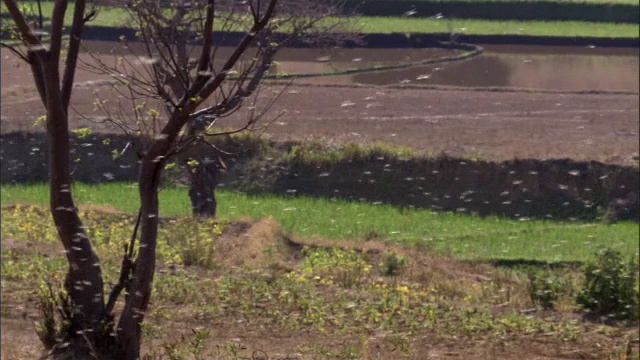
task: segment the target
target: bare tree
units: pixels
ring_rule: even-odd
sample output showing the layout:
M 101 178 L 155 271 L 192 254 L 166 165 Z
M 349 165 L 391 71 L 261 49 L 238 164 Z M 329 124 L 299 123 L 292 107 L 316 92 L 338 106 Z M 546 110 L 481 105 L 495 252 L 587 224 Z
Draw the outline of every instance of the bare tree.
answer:
M 265 1 L 188 1 L 180 0 L 161 3 L 156 1 L 134 0 L 129 7 L 140 40 L 144 45 L 142 50 L 134 51 L 128 46 L 125 52 L 137 59 L 144 58 L 147 66 L 139 71 L 127 72 L 123 67 L 133 68 L 135 64 L 127 64 L 126 55 L 121 58 L 120 66 L 112 66 L 99 62 L 93 65 L 94 71 L 105 73 L 119 80 L 128 90 L 127 99 L 134 103 L 135 108 L 141 109 L 153 106 L 146 102 L 142 105 L 138 100 L 155 99 L 164 106 L 162 111 L 170 118 L 183 111 L 181 101 L 186 98 L 198 99 L 198 110 L 189 113 L 183 130 L 177 138 L 171 154 L 180 154 L 178 161 L 188 172 L 192 210 L 195 216 L 215 216 L 217 207 L 214 191 L 226 167 L 222 159 L 223 151 L 210 144 L 206 139 L 223 134 L 214 130 L 221 119 L 237 111 L 249 99 L 254 100 L 263 79 L 267 77 L 276 53 L 293 42 L 305 45 L 319 46 L 334 45 L 357 38 L 351 30 L 351 19 L 341 16 L 341 1 L 279 0 L 271 21 L 258 31 L 254 25 L 260 12 L 268 8 Z M 250 37 L 245 37 L 231 54 L 225 56 L 228 62 L 216 63 L 216 59 L 222 51 L 215 35 L 249 28 Z M 149 126 L 149 119 L 110 119 L 131 132 L 144 134 L 147 138 L 156 136 L 157 127 Z M 228 134 L 253 128 L 270 105 L 266 104 L 259 112 L 254 103 L 244 125 L 222 132 Z M 195 144 L 207 144 L 210 151 L 197 150 L 181 151 Z M 142 124 L 144 128 L 126 126 L 133 123 Z M 207 81 L 212 81 L 213 86 L 204 86 Z
M 65 287 L 74 307 L 68 331 L 84 336 L 86 330 L 93 329 L 102 321 L 105 308 L 102 272 L 99 260 L 93 249 L 77 211 L 72 194 L 69 162 L 70 140 L 68 118 L 68 112 L 83 27 L 96 13 L 94 8 L 87 8 L 85 0 L 76 1 L 68 46 L 61 73 L 60 64 L 62 57 L 64 27 L 63 22 L 69 1 L 56 1 L 51 16 L 50 34 L 43 33 L 43 12 L 39 11 L 38 21 L 29 24 L 22 10 L 14 0 L 4 0 L 5 5 L 15 25 L 15 37 L 19 39 L 23 46 L 15 47 L 4 44 L 23 60 L 30 65 L 37 90 L 46 111 L 46 130 L 48 143 L 50 200 L 50 209 L 61 242 L 64 247 L 69 266 L 65 282 Z
M 63 57 L 64 18 L 70 0 L 56 0 L 53 7 L 49 34 L 43 34 L 42 11 L 38 15 L 39 21 L 30 24 L 15 0 L 3 0 L 16 27 L 15 33 L 22 46 L 5 45 L 30 64 L 37 89 L 46 110 L 50 177 L 50 209 L 68 260 L 69 268 L 65 285 L 71 309 L 69 327 L 62 340 L 68 349 L 96 357 L 102 353 L 118 359 L 140 359 L 141 328 L 149 303 L 155 273 L 159 202 L 158 195 L 161 175 L 170 158 L 198 142 L 206 143 L 209 136 L 227 134 L 252 128 L 274 99 L 268 100 L 260 112 L 252 106 L 243 125 L 228 131 L 215 131 L 218 120 L 238 110 L 247 99 L 255 95 L 271 67 L 276 52 L 291 41 L 321 42 L 339 39 L 331 34 L 346 23 L 329 17 L 338 14 L 337 4 L 314 1 L 277 0 L 219 1 L 212 0 L 174 1 L 135 0 L 128 4 L 143 50 L 128 48 L 137 60 L 122 56 L 113 64 L 106 64 L 98 58 L 90 68 L 111 75 L 120 82 L 112 88 L 125 96 L 132 107 L 132 118 L 108 115 L 108 120 L 143 139 L 138 182 L 141 209 L 123 258 L 119 279 L 107 295 L 104 290 L 100 263 L 78 215 L 71 190 L 69 162 L 69 107 L 84 25 L 97 14 L 84 0 L 76 0 L 67 51 Z M 220 30 L 241 30 L 245 33 L 232 50 L 219 61 L 219 44 L 216 40 Z M 116 324 L 114 306 L 124 291 L 124 304 Z M 106 104 L 98 102 L 101 108 L 109 115 Z M 210 195 L 204 190 L 205 203 Z M 60 61 L 64 57 L 61 76 Z

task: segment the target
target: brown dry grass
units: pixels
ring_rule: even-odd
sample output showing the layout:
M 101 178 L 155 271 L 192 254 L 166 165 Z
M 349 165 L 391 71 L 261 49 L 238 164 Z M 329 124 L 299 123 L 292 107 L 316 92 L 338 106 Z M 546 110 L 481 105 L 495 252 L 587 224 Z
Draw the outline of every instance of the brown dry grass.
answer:
M 298 259 L 299 255 L 295 250 L 295 245 L 281 230 L 275 219 L 269 217 L 256 222 L 238 221 L 230 224 L 225 233 L 216 240 L 216 262 L 223 268 L 241 267 L 251 269 L 259 269 L 271 266 L 281 266 L 285 268 L 290 268 L 292 263 Z

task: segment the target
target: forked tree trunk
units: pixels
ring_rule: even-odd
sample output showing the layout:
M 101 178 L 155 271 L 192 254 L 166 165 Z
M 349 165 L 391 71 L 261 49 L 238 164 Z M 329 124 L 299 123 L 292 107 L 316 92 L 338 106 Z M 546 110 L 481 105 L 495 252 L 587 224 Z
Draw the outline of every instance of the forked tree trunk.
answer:
M 133 262 L 123 260 L 122 277 L 109 299 L 109 306 L 105 306 L 102 274 L 99 260 L 92 247 L 76 209 L 71 192 L 69 127 L 68 122 L 68 110 L 83 27 L 93 15 L 85 13 L 85 0 L 76 0 L 62 79 L 60 73 L 64 20 L 69 0 L 56 0 L 50 19 L 50 32 L 47 45 L 26 20 L 16 0 L 3 0 L 6 8 L 15 24 L 21 40 L 28 50 L 20 57 L 31 65 L 35 84 L 46 110 L 50 176 L 50 203 L 52 216 L 67 257 L 69 269 L 65 283 L 73 309 L 70 331 L 64 341 L 71 340 L 69 354 L 86 354 L 80 358 L 89 358 L 95 344 L 112 334 L 97 332 L 106 321 L 110 326 L 112 319 L 112 299 L 116 299 L 122 287 L 126 287 L 125 302 L 116 330 L 114 359 L 135 360 L 140 358 L 141 326 L 149 304 L 155 272 L 158 225 L 158 191 L 160 176 L 167 157 L 171 155 L 176 139 L 203 102 L 217 92 L 256 36 L 267 27 L 274 14 L 277 0 L 271 0 L 263 7 L 250 1 L 254 24 L 217 73 L 210 75 L 212 38 L 215 0 L 208 0 L 205 10 L 206 18 L 203 25 L 203 48 L 198 65 L 198 74 L 186 87 L 187 91 L 179 99 L 167 122 L 142 159 L 139 177 L 139 188 L 141 204 L 140 219 L 140 234 L 137 256 Z M 225 98 L 218 108 L 230 111 L 240 106 L 241 100 L 253 92 L 271 62 L 270 53 L 262 56 L 261 72 L 252 78 L 246 88 L 238 88 L 235 95 Z M 215 161 L 209 164 L 205 162 L 201 191 L 205 200 L 203 210 L 216 212 L 213 191 L 219 180 L 220 170 Z M 188 71 L 181 75 L 188 76 Z M 137 226 L 133 238 L 137 233 Z
M 71 319 L 70 334 L 76 337 L 84 337 L 84 331 L 93 328 L 100 320 L 105 307 L 102 274 L 99 260 L 93 249 L 79 217 L 72 196 L 69 156 L 70 145 L 68 119 L 68 108 L 73 82 L 81 34 L 85 20 L 85 1 L 76 1 L 70 40 L 62 80 L 60 74 L 60 63 L 64 17 L 68 3 L 64 1 L 56 1 L 52 13 L 50 43 L 48 47 L 44 46 L 31 30 L 16 2 L 11 0 L 5 0 L 4 4 L 14 22 L 23 42 L 29 49 L 23 59 L 30 64 L 34 81 L 47 115 L 46 127 L 48 143 L 49 167 L 50 207 L 54 223 L 65 252 L 69 266 L 65 282 L 65 287 L 73 303 L 74 311 Z

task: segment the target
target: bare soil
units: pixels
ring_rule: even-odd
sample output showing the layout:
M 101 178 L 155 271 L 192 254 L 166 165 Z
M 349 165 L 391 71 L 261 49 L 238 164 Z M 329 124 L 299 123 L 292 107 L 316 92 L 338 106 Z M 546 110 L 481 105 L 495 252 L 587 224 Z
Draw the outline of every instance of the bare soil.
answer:
M 638 166 L 639 142 L 639 94 L 538 92 L 532 91 L 506 91 L 502 89 L 418 88 L 364 87 L 328 85 L 329 77 L 320 79 L 302 79 L 287 87 L 275 85 L 261 91 L 258 103 L 263 103 L 280 94 L 279 99 L 264 117 L 263 124 L 271 124 L 265 132 L 277 139 L 316 139 L 325 142 L 350 142 L 369 143 L 377 141 L 411 147 L 430 154 L 446 153 L 452 156 L 467 156 L 499 161 L 517 158 L 593 160 L 613 164 Z M 44 113 L 32 83 L 29 69 L 15 60 L 9 52 L 2 49 L 2 107 L 1 132 L 34 131 L 33 122 Z M 118 131 L 114 127 L 88 120 L 104 117 L 104 113 L 95 111 L 93 103 L 98 96 L 112 104 L 123 100 L 103 83 L 111 79 L 85 71 L 79 71 L 77 75 L 78 86 L 73 95 L 72 127 L 90 126 L 99 131 Z M 219 121 L 220 126 L 229 128 L 246 120 L 247 113 L 242 111 Z M 130 103 L 123 102 L 123 109 L 131 108 Z

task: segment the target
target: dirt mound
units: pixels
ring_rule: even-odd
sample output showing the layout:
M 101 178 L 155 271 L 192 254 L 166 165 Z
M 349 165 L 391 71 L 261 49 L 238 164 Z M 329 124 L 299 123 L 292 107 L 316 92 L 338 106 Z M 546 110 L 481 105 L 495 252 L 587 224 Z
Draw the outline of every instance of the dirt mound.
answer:
M 455 260 L 411 247 L 385 243 L 375 240 L 363 241 L 292 238 L 283 231 L 275 219 L 269 217 L 256 221 L 241 220 L 231 223 L 216 241 L 215 255 L 222 268 L 235 267 L 249 269 L 277 268 L 292 271 L 303 256 L 302 248 L 335 248 L 343 250 L 353 250 L 364 255 L 368 263 L 379 268 L 390 257 L 409 260 L 402 268 L 403 277 L 408 281 L 421 283 L 444 284 L 451 282 L 476 283 L 492 280 L 493 274 L 489 267 L 481 264 Z
M 284 233 L 275 219 L 268 217 L 255 222 L 239 221 L 231 223 L 224 232 L 216 241 L 216 249 L 215 253 L 219 263 L 223 268 L 234 267 L 241 267 L 251 269 L 257 269 L 277 265 L 289 267 L 299 256 L 300 246 L 293 242 Z

